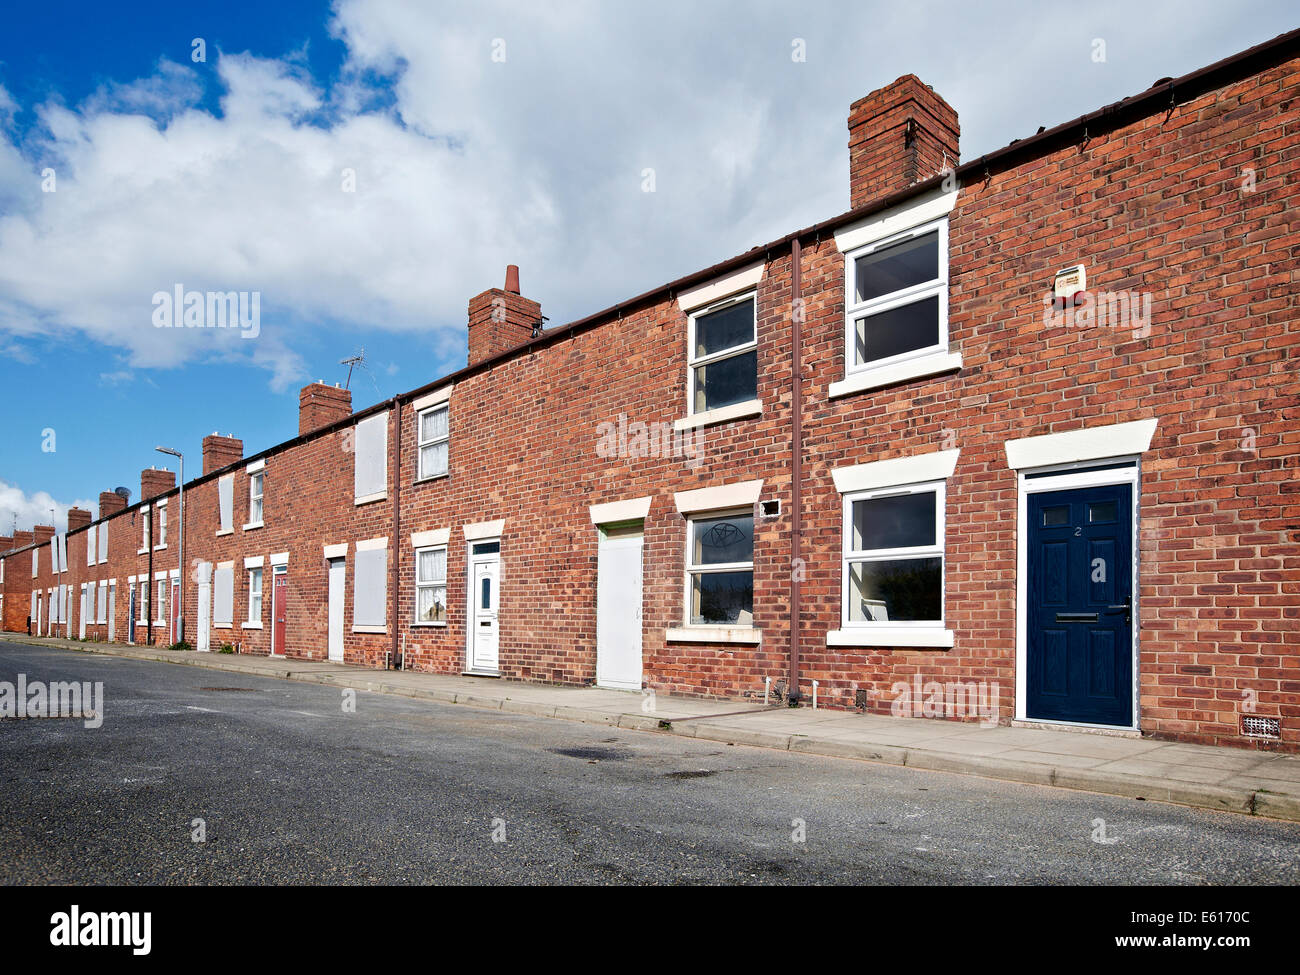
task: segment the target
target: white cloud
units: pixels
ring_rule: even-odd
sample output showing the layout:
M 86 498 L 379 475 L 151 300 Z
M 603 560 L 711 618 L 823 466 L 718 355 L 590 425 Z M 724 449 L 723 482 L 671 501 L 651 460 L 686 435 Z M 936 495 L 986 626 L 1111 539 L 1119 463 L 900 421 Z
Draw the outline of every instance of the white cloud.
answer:
M 14 530 L 30 530 L 37 524 L 54 525 L 59 532 L 66 531 L 68 508 L 78 507 L 91 512 L 92 516 L 97 516 L 97 502 L 82 498 L 69 503 L 59 502 L 46 492 L 39 491 L 29 495 L 19 487 L 0 480 L 0 534 L 11 535 Z M 54 513 L 51 521 L 51 508 Z
M 730 9 L 697 4 L 611 5 L 412 4 L 398 0 L 339 0 L 332 29 L 347 47 L 347 65 L 332 84 L 307 75 L 300 51 L 277 61 L 209 49 L 204 66 L 162 61 L 148 78 L 115 80 L 75 107 L 54 100 L 36 107 L 41 127 L 20 139 L 13 126 L 14 100 L 0 87 L 0 342 L 11 347 L 35 336 L 86 337 L 124 355 L 126 371 L 220 359 L 264 368 L 275 389 L 303 380 L 306 340 L 347 350 L 364 329 L 431 334 L 421 345 L 463 354 L 465 306 L 470 295 L 501 283 L 506 263 L 520 263 L 524 288 L 556 325 L 843 210 L 848 202 L 845 115 L 851 100 L 910 71 L 934 85 L 961 113 L 966 158 L 1141 89 L 1159 75 L 1188 71 L 1280 31 L 1286 7 L 1266 5 L 1247 18 L 1213 5 L 1187 17 L 1180 7 L 1115 3 L 1078 11 L 1010 3 L 953 13 L 936 6 L 795 8 L 774 2 Z M 150 322 L 152 295 L 181 283 L 188 289 L 261 292 L 261 333 L 248 341 L 228 329 L 158 330 Z M 1093 36 L 1109 37 L 1109 61 L 1099 66 L 1088 58 Z M 220 117 L 198 108 L 205 85 L 220 90 Z M 397 77 L 391 100 L 371 85 L 376 72 Z M 794 37 L 807 41 L 807 63 L 789 58 Z M 40 171 L 55 169 L 57 192 L 41 192 Z M 642 192 L 643 170 L 655 170 L 655 193 Z M 416 367 L 403 371 L 412 386 L 431 378 Z M 344 192 L 345 170 L 355 173 L 356 192 Z

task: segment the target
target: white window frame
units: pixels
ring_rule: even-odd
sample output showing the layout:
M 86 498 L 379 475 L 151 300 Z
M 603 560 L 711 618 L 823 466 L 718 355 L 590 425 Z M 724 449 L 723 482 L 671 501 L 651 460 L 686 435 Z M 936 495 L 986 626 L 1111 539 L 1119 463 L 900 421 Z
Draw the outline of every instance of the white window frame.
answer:
M 249 471 L 248 477 L 249 495 L 248 521 L 243 527 L 244 531 L 263 527 L 264 521 L 265 468 Z M 254 505 L 255 501 L 257 505 L 257 517 L 254 518 Z
M 883 630 L 943 630 L 946 626 L 946 479 L 911 484 L 888 486 L 843 495 L 841 567 L 841 632 L 861 632 L 865 634 Z M 914 558 L 931 558 L 937 556 L 940 560 L 940 618 L 936 620 L 914 621 L 852 621 L 850 612 L 851 566 L 856 563 Z M 853 529 L 852 511 L 854 503 L 878 498 L 934 492 L 936 505 L 935 540 L 934 545 L 858 550 L 852 549 Z
M 107 580 L 101 580 L 98 585 L 97 614 L 97 623 L 102 625 L 107 623 L 108 603 L 108 594 L 109 588 Z
M 949 349 L 948 310 L 949 274 L 948 219 L 946 215 L 845 252 L 845 283 L 844 356 L 846 377 L 858 375 L 889 368 L 911 360 L 946 355 Z M 856 320 L 862 317 L 868 317 L 934 297 L 938 296 L 938 344 L 862 363 L 856 362 Z M 911 239 L 928 235 L 938 231 L 938 278 L 862 302 L 856 302 L 856 263 L 861 258 Z
M 158 521 L 158 535 L 159 541 L 155 544 L 154 549 L 159 550 L 167 548 L 167 503 L 165 500 L 157 503 Z
M 166 625 L 167 621 L 169 587 L 170 583 L 165 573 L 157 573 L 154 582 L 156 592 L 153 610 L 157 615 L 153 621 L 155 627 Z
M 38 546 L 32 550 L 32 577 L 35 578 L 39 576 L 39 555 L 40 547 Z
M 95 566 L 97 557 L 97 526 L 91 525 L 85 534 L 87 542 L 87 566 Z
M 447 596 L 447 577 L 449 573 L 448 546 L 444 544 L 415 547 L 414 551 L 415 555 L 414 580 L 415 588 L 415 601 L 413 605 L 413 626 L 440 627 L 447 626 L 448 601 Z M 443 620 L 423 621 L 419 619 L 420 591 L 424 589 L 443 589 Z M 419 576 L 420 570 L 420 555 L 425 552 L 441 551 L 444 556 L 444 571 L 441 580 L 421 580 Z
M 152 542 L 152 511 L 150 506 L 145 505 L 140 508 L 140 513 L 142 517 L 141 544 L 137 554 L 143 554 L 147 552 Z
M 264 570 L 262 566 L 254 566 L 246 569 L 248 598 L 247 603 L 247 617 L 242 626 L 247 629 L 261 629 L 263 625 L 262 619 L 264 591 Z M 258 613 L 255 617 L 253 613 L 254 597 L 256 597 Z M 257 582 L 257 586 L 254 590 L 254 578 Z
M 443 402 L 418 411 L 416 423 L 417 455 L 417 480 L 427 480 L 447 476 L 450 472 L 450 419 L 449 402 Z M 423 464 L 424 448 L 444 442 L 448 444 L 446 469 L 439 472 L 429 473 L 424 471 Z M 443 435 L 426 440 L 422 439 L 423 424 L 424 416 L 439 411 L 447 413 L 447 432 Z
M 755 571 L 755 563 L 752 556 L 749 562 L 696 564 L 692 561 L 694 545 L 694 522 L 722 518 L 732 515 L 747 515 L 751 517 L 756 528 L 758 522 L 753 505 L 742 507 L 730 507 L 721 509 L 692 511 L 686 515 L 686 549 L 684 555 L 684 602 L 683 627 L 695 632 L 746 630 L 754 628 L 754 607 L 751 602 L 751 619 L 749 623 L 694 623 L 692 617 L 693 577 L 697 574 L 713 574 L 724 572 L 749 571 L 752 577 Z
M 758 402 L 757 373 L 753 397 L 748 400 L 722 407 L 710 407 L 700 410 L 696 410 L 696 371 L 698 367 L 705 366 L 757 350 L 757 289 L 750 289 L 692 310 L 688 314 L 687 375 L 687 417 L 702 417 L 741 410 L 737 415 L 748 415 L 757 411 L 751 407 Z M 695 353 L 696 347 L 696 325 L 697 319 L 747 301 L 753 302 L 753 338 L 747 343 L 697 357 Z

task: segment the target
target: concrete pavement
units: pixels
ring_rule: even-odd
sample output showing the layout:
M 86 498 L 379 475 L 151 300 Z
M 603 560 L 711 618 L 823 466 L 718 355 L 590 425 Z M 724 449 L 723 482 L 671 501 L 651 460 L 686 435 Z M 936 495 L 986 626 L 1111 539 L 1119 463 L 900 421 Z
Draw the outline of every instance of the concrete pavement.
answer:
M 223 671 L 366 690 L 372 692 L 636 730 L 657 731 L 705 740 L 972 775 L 1289 820 L 1300 821 L 1300 756 L 1030 727 L 990 727 L 944 720 L 899 718 L 839 711 L 779 708 L 592 688 L 561 687 L 481 678 L 376 670 L 327 662 L 167 650 L 5 633 L 0 639 Z

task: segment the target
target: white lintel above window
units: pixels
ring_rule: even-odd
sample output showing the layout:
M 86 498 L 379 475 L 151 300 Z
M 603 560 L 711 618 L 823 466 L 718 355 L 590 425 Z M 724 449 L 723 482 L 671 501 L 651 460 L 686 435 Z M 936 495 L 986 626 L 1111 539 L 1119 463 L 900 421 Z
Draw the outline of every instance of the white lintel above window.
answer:
M 684 514 L 696 512 L 751 506 L 757 503 L 764 481 L 759 479 L 750 481 L 674 493 L 674 499 L 677 510 Z
M 356 541 L 356 547 L 357 551 L 369 551 L 387 548 L 388 541 L 388 537 L 381 537 L 372 539 Z
M 348 549 L 348 543 L 342 543 L 327 545 L 323 545 L 323 558 L 328 559 L 346 557 Z
M 264 470 L 266 465 L 264 459 L 260 459 L 252 462 L 246 466 L 246 473 L 251 474 Z
M 652 501 L 651 495 L 646 497 L 596 504 L 588 508 L 593 525 L 607 524 L 624 521 L 643 520 L 647 517 Z
M 412 409 L 417 413 L 428 408 L 448 401 L 454 388 L 454 383 L 433 391 L 411 402 Z
M 505 522 L 504 518 L 493 521 L 463 525 L 464 537 L 470 541 L 499 538 L 503 532 Z
M 270 555 L 269 560 L 269 564 L 272 566 L 287 566 L 289 559 L 289 552 L 282 552 Z
M 890 208 L 877 212 L 837 230 L 834 235 L 838 250 L 843 253 L 884 240 L 917 225 L 939 219 L 949 214 L 957 201 L 958 190 L 945 192 L 939 187 L 916 198 Z
M 450 534 L 450 528 L 442 528 L 413 533 L 409 536 L 411 545 L 415 548 L 448 545 Z
M 959 454 L 958 448 L 924 454 L 890 459 L 834 469 L 832 475 L 837 491 L 841 494 L 907 484 L 944 479 L 952 476 Z
M 1008 466 L 1013 469 L 1040 467 L 1096 460 L 1144 453 L 1149 449 L 1158 421 L 1154 418 L 1096 426 L 1065 432 L 1008 440 L 1005 444 Z
M 707 283 L 682 292 L 678 296 L 679 308 L 684 312 L 689 312 L 706 306 L 735 294 L 755 288 L 762 279 L 765 271 L 765 262 L 758 262 Z
M 257 556 L 253 557 L 248 557 L 244 558 L 244 567 L 247 569 L 263 567 L 265 561 L 263 556 Z

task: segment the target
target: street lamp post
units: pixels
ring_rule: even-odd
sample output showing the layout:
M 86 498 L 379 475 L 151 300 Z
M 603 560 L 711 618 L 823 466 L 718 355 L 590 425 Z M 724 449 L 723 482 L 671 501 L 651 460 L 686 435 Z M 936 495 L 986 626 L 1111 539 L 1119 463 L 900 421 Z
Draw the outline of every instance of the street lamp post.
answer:
M 182 452 L 162 446 L 157 446 L 156 451 L 179 458 L 179 523 L 178 528 L 180 536 L 178 558 L 178 572 L 180 591 L 180 604 L 177 610 L 177 626 L 176 643 L 184 640 L 185 569 L 184 556 L 184 543 L 185 539 L 184 522 L 184 461 Z

